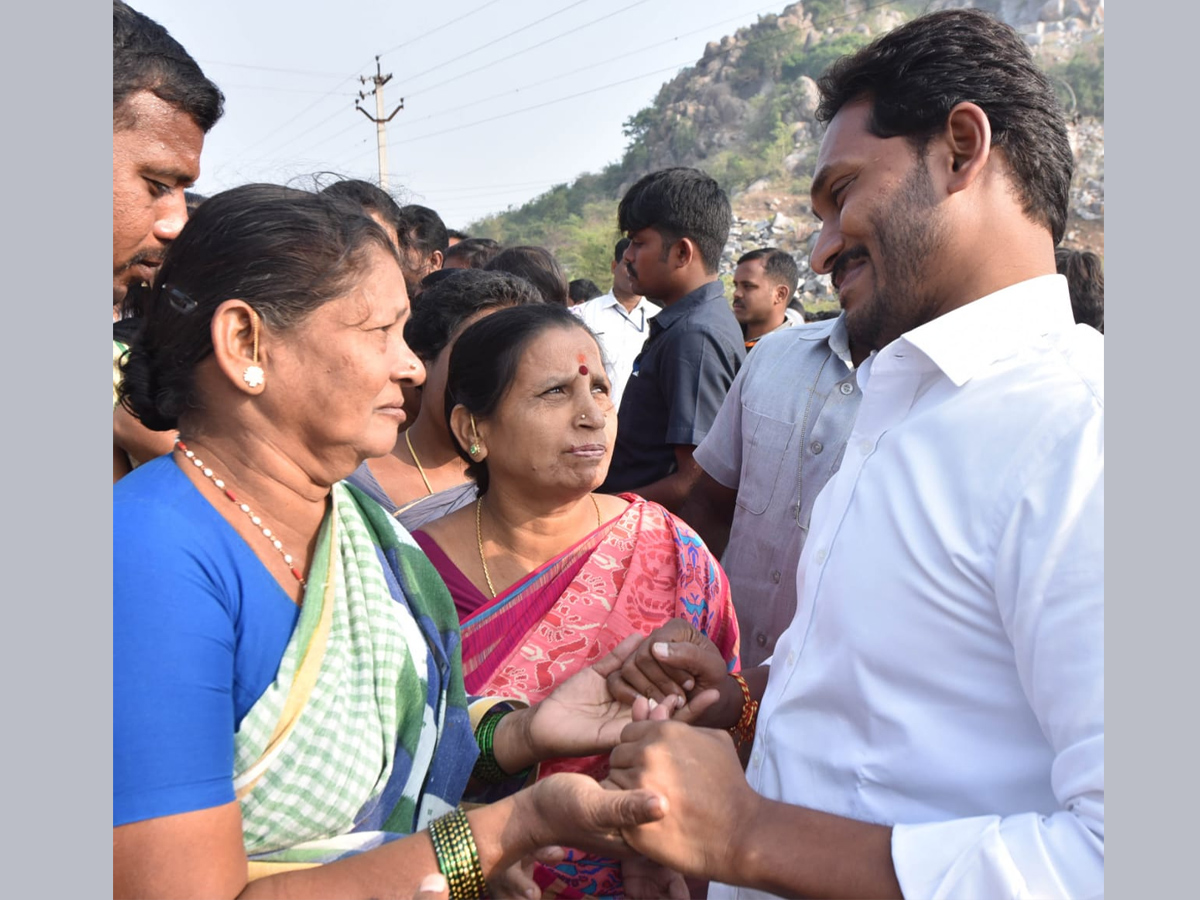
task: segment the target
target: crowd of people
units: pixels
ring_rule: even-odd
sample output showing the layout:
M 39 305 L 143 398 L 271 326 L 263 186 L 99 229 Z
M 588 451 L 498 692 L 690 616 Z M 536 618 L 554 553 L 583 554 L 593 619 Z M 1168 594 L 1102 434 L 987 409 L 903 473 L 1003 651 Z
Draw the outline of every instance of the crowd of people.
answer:
M 806 322 L 793 256 L 766 246 L 737 260 L 731 301 L 717 272 L 733 218 L 728 195 L 698 168 L 647 172 L 619 200 L 609 291 L 567 275 L 551 251 L 452 232 L 437 213 L 360 180 L 338 178 L 311 189 L 250 183 L 203 198 L 192 195 L 206 135 L 221 119 L 225 97 L 174 37 L 120 0 L 114 0 L 113 888 L 115 897 L 907 897 L 1096 896 L 1104 890 L 1103 509 L 1103 274 L 1098 257 L 1062 249 L 1073 160 L 1055 90 L 1014 30 L 978 10 L 921 15 L 834 63 L 818 81 L 823 135 L 810 195 L 821 225 L 809 265 L 830 277 L 842 307 L 834 317 Z

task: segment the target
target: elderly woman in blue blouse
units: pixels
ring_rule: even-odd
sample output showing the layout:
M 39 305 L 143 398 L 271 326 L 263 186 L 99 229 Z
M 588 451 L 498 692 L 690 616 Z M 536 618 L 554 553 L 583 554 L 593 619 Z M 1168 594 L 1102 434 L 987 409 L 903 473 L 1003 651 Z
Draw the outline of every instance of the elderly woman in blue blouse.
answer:
M 499 783 L 544 758 L 593 753 L 614 746 L 631 709 L 614 704 L 603 685 L 625 646 L 530 710 L 488 709 L 474 729 L 464 690 L 456 614 L 446 588 L 410 538 L 372 500 L 340 481 L 366 458 L 390 451 L 402 416 L 401 387 L 421 383 L 424 370 L 401 336 L 410 309 L 398 260 L 385 232 L 345 201 L 274 186 L 252 184 L 214 197 L 201 207 L 168 252 L 141 335 L 123 363 L 122 401 L 150 428 L 181 433 L 174 452 L 139 468 L 114 487 L 114 896 L 412 897 L 425 875 L 442 870 L 453 898 L 532 888 L 520 863 L 544 845 L 566 844 L 625 853 L 619 827 L 661 815 L 653 793 L 608 791 L 584 776 L 557 776 L 465 814 L 456 807 L 468 781 Z

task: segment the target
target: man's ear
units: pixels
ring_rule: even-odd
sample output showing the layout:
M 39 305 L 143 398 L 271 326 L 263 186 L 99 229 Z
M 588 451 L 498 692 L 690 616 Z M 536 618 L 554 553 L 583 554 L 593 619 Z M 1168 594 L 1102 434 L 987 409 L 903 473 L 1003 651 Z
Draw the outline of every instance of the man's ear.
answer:
M 685 237 L 677 241 L 671 248 L 671 261 L 679 268 L 684 268 L 701 259 L 697 245 L 692 239 Z
M 980 175 L 990 158 L 991 144 L 991 127 L 987 114 L 976 104 L 962 101 L 950 110 L 940 142 L 944 148 L 949 170 L 947 174 L 947 188 L 950 193 L 964 190 Z
M 786 307 L 792 292 L 789 290 L 787 285 L 776 285 L 773 292 L 773 304 Z
M 214 313 L 211 325 L 211 334 L 215 359 L 222 374 L 241 391 L 255 395 L 262 393 L 270 376 L 270 340 L 256 311 L 242 299 L 230 299 L 222 303 Z

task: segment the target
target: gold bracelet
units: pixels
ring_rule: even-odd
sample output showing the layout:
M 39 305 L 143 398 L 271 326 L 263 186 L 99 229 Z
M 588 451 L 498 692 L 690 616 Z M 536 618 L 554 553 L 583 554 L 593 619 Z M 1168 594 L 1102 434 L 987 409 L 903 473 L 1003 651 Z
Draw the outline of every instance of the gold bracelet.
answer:
M 731 677 L 735 679 L 741 691 L 743 698 L 743 706 L 738 722 L 728 730 L 734 738 L 739 750 L 745 743 L 753 741 L 756 728 L 756 721 L 759 708 L 759 701 L 753 699 L 747 682 L 740 673 L 732 673 Z
M 431 823 L 429 832 L 439 869 L 448 881 L 450 900 L 472 900 L 488 897 L 487 887 L 477 849 L 466 813 L 460 809 L 456 809 Z

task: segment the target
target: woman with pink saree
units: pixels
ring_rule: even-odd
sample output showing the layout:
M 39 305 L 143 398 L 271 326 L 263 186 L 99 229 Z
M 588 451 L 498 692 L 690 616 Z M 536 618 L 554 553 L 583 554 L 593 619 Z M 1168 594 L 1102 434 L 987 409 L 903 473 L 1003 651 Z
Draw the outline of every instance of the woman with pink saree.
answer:
M 536 305 L 502 310 L 470 326 L 460 336 L 451 357 L 446 388 L 447 421 L 479 491 L 474 503 L 413 533 L 449 587 L 462 625 L 464 673 L 468 693 L 534 704 L 570 676 L 600 658 L 630 634 L 647 634 L 673 618 L 684 618 L 714 641 L 732 671 L 737 671 L 738 632 L 727 580 L 717 561 L 688 526 L 659 505 L 632 494 L 613 496 L 592 493 L 607 473 L 617 425 L 599 343 L 582 322 L 561 307 Z M 545 897 L 666 895 L 671 875 L 650 864 L 621 863 L 571 852 L 564 864 L 535 874 Z M 571 770 L 602 778 L 607 774 L 607 756 L 542 762 L 537 776 Z

